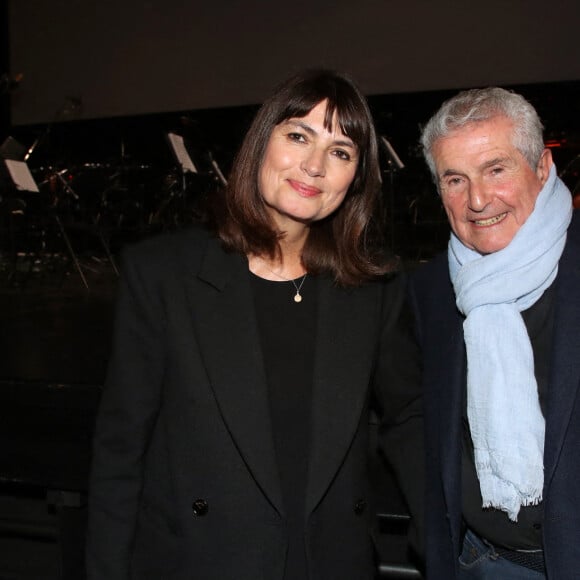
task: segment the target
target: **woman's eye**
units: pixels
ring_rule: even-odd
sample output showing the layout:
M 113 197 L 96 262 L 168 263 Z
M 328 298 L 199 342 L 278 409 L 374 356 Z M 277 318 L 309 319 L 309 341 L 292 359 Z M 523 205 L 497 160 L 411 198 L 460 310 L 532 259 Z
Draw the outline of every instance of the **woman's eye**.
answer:
M 305 140 L 305 136 L 300 133 L 292 132 L 288 134 L 288 138 L 293 141 L 300 142 L 304 142 Z
M 343 160 L 348 161 L 351 159 L 351 154 L 344 150 L 336 150 L 335 152 L 334 150 L 334 155 Z

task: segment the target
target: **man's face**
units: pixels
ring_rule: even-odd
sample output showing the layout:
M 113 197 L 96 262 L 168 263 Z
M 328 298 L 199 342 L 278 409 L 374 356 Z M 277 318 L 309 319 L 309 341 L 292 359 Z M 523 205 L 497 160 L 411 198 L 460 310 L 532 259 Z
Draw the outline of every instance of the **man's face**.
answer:
M 473 123 L 452 132 L 446 137 L 436 140 L 432 149 L 442 201 L 453 232 L 466 246 L 482 254 L 493 253 L 506 247 L 532 212 L 538 195 L 548 177 L 552 161 L 550 150 L 544 150 L 537 168 L 532 169 L 522 154 L 512 143 L 513 122 L 504 116 L 498 116 L 484 122 Z

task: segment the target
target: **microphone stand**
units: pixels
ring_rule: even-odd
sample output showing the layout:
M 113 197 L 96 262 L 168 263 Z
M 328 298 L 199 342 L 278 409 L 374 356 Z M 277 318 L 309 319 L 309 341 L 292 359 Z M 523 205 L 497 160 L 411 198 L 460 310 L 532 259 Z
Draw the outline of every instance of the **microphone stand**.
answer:
M 383 171 L 389 175 L 387 196 L 388 202 L 389 223 L 391 248 L 394 252 L 395 244 L 395 220 L 394 211 L 395 207 L 394 198 L 394 182 L 395 172 L 404 169 L 405 166 L 391 144 L 386 137 L 381 135 L 380 140 L 386 154 L 386 162 L 387 168 Z

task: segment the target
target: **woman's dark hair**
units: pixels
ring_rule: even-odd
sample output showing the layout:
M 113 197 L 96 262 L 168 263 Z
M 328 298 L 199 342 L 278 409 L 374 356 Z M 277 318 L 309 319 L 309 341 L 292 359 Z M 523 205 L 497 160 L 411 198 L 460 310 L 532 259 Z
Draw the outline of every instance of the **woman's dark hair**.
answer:
M 337 283 L 344 286 L 353 286 L 391 271 L 394 265 L 386 257 L 383 235 L 383 216 L 380 205 L 381 183 L 377 141 L 372 117 L 365 98 L 352 80 L 344 74 L 326 70 L 313 70 L 300 73 L 281 84 L 263 104 L 254 119 L 235 158 L 226 189 L 213 197 L 212 220 L 216 232 L 226 249 L 246 254 L 277 256 L 280 251 L 279 240 L 284 234 L 274 228 L 259 189 L 259 174 L 267 146 L 274 127 L 288 119 L 305 117 L 319 102 L 327 101 L 325 127 L 330 130 L 335 112 L 342 132 L 352 140 L 358 149 L 359 160 L 356 174 L 341 206 L 326 219 L 310 223 L 310 230 L 302 255 L 302 262 L 308 273 L 330 273 Z

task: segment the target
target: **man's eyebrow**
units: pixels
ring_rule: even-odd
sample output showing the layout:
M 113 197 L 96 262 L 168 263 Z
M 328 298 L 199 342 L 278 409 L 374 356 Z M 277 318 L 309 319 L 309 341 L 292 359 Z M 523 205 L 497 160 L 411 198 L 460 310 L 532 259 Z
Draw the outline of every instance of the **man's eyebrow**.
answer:
M 510 158 L 505 156 L 500 156 L 486 161 L 479 166 L 478 169 L 484 170 L 499 164 L 505 163 Z M 448 168 L 442 173 L 438 176 L 439 180 L 440 180 L 451 175 L 456 175 L 466 177 L 466 174 L 463 172 L 452 168 Z
M 448 169 L 447 169 L 442 173 L 438 176 L 439 180 L 443 179 L 445 177 L 452 175 L 466 176 L 466 174 L 458 170 L 452 169 L 454 168 L 450 168 Z
M 487 161 L 483 163 L 480 167 L 482 169 L 486 169 L 490 167 L 498 164 L 505 163 L 508 159 L 509 158 L 505 156 L 501 156 Z

